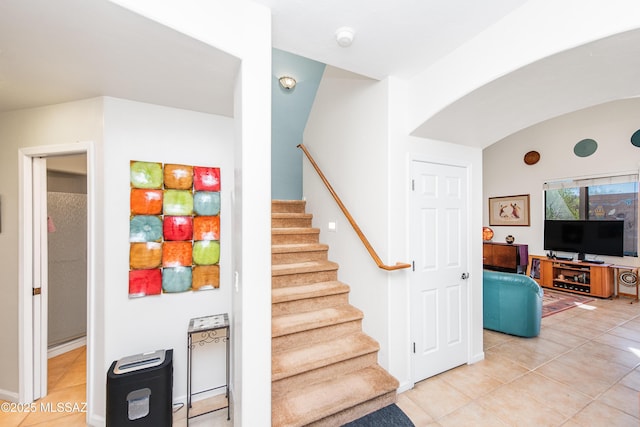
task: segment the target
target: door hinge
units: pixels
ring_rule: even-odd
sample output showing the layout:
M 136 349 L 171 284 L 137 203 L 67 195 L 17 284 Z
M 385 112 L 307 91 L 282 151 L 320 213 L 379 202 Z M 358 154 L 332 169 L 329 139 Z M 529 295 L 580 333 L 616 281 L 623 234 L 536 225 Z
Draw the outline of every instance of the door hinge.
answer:
M 32 294 L 33 296 L 40 295 L 41 295 L 41 288 L 39 287 L 37 288 L 33 288 L 32 290 Z
M 415 191 L 415 180 L 412 179 L 411 182 L 411 190 L 414 191 Z
M 412 271 L 415 271 L 415 261 L 412 261 Z
M 415 355 L 416 351 L 416 345 L 414 341 L 413 343 L 413 352 Z

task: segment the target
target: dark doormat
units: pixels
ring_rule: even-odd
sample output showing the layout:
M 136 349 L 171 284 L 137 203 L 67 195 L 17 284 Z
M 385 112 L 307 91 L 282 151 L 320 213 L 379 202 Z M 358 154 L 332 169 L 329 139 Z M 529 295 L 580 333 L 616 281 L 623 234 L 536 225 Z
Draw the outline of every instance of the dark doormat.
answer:
M 344 425 L 343 427 L 415 427 L 411 420 L 408 417 L 396 404 L 392 404 Z

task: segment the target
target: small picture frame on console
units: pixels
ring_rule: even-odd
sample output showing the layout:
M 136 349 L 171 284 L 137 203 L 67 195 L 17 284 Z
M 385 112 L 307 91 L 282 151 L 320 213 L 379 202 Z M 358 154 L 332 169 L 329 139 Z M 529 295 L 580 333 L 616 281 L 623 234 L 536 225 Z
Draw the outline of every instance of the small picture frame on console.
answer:
M 526 195 L 520 195 L 489 198 L 489 224 L 493 226 L 530 226 L 529 205 L 529 194 Z

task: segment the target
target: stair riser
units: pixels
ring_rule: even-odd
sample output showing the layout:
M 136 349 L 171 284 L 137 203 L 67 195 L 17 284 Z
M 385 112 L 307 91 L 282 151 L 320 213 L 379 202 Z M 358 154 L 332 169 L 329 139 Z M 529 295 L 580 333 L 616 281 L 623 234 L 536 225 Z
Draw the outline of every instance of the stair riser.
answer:
M 397 394 L 395 390 L 364 402 L 356 406 L 337 413 L 312 423 L 306 424 L 306 427 L 330 427 L 341 426 L 360 418 L 386 406 L 396 403 L 397 399 Z
M 344 304 L 348 304 L 348 293 L 343 294 L 329 295 L 318 297 L 301 299 L 301 300 L 290 301 L 274 304 L 272 304 L 272 316 L 276 316 L 301 312 L 305 312 L 322 309 L 323 308 L 332 307 Z
M 272 233 L 272 245 L 290 244 L 311 243 L 319 243 L 319 233 L 315 232 L 310 232 L 306 233 Z
M 272 288 L 277 288 L 308 284 L 319 282 L 333 281 L 337 280 L 337 270 L 325 270 L 327 271 L 310 272 L 304 273 L 290 274 L 272 277 Z
M 318 251 L 302 251 L 282 253 L 272 254 L 272 265 L 277 265 L 297 263 L 305 262 L 310 261 L 324 261 L 328 260 L 328 250 L 320 250 Z
M 278 398 L 292 390 L 321 382 L 329 378 L 339 376 L 362 369 L 368 366 L 377 364 L 377 351 L 368 354 L 356 357 L 326 366 L 272 382 L 272 398 Z
M 302 201 L 272 201 L 272 213 L 305 213 L 306 202 Z
M 272 338 L 272 352 L 274 353 L 291 349 L 292 348 L 307 344 L 312 344 L 344 336 L 350 334 L 362 331 L 362 321 L 360 319 L 328 326 Z
M 272 228 L 281 228 L 302 227 L 312 227 L 312 218 L 308 217 L 300 217 L 298 218 L 273 218 L 271 223 Z

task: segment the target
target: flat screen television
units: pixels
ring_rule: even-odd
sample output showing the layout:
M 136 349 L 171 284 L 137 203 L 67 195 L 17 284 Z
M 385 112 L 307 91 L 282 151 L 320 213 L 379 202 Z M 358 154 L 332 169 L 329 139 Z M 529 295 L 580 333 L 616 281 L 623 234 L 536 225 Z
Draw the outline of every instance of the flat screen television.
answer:
M 573 252 L 578 253 L 578 260 L 585 260 L 585 254 L 616 256 L 623 257 L 623 241 L 624 221 L 611 220 L 545 220 L 544 233 L 544 249 L 551 251 Z

